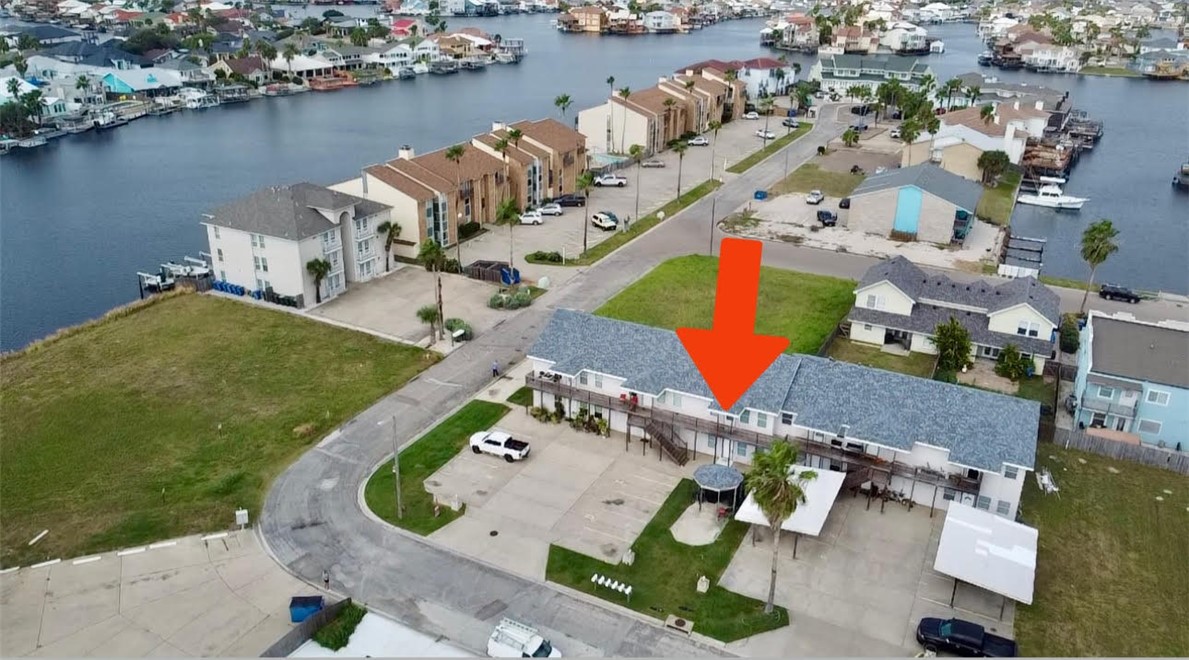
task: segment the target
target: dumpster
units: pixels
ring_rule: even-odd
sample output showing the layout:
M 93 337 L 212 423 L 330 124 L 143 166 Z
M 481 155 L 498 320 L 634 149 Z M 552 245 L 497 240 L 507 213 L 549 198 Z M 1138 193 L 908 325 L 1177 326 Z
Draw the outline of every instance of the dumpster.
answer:
M 291 598 L 289 609 L 292 623 L 300 623 L 324 608 L 323 607 L 324 600 L 322 596 L 296 596 Z
M 762 201 L 767 200 L 768 192 L 764 190 L 756 190 L 754 193 L 754 199 L 758 201 Z

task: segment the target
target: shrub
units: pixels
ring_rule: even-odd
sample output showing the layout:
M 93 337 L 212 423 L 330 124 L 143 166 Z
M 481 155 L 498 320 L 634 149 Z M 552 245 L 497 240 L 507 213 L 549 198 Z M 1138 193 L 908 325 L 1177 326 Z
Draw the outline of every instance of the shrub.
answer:
M 938 381 L 950 383 L 957 383 L 957 376 L 955 371 L 939 369 L 934 374 L 933 379 Z
M 1080 346 L 1080 337 L 1077 318 L 1074 315 L 1068 314 L 1063 317 L 1059 333 L 1060 350 L 1067 353 L 1076 353 Z
M 527 261 L 534 262 L 561 263 L 563 262 L 563 256 L 558 252 L 554 251 L 550 252 L 540 251 L 536 251 L 527 255 Z
M 476 222 L 468 222 L 458 226 L 458 232 L 461 239 L 466 239 L 476 234 L 480 231 L 481 227 L 480 223 Z
M 322 628 L 313 636 L 313 640 L 325 648 L 336 651 L 346 646 L 351 636 L 366 613 L 366 609 L 352 602 L 340 612 L 333 621 Z
M 451 333 L 462 329 L 464 333 L 460 339 L 467 341 L 471 340 L 473 337 L 473 329 L 467 322 L 459 318 L 450 318 L 446 320 L 445 325 L 446 329 Z
M 512 300 L 516 305 L 516 307 L 529 307 L 532 303 L 532 297 L 530 292 L 526 289 L 521 289 L 513 293 Z
M 444 261 L 443 267 L 443 271 L 449 273 L 462 273 L 461 263 L 457 259 L 449 258 Z
M 496 293 L 489 298 L 488 305 L 490 308 L 497 309 L 503 309 L 506 305 L 507 297 L 501 293 Z
M 1033 368 L 1032 360 L 1022 355 L 1014 345 L 1008 344 L 1001 352 L 995 370 L 996 374 L 1016 382 L 1031 375 Z

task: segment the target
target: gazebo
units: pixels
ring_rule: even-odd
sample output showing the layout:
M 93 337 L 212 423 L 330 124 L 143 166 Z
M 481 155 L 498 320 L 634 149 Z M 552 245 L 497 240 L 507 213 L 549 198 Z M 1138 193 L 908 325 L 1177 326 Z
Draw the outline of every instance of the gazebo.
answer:
M 694 473 L 694 479 L 699 487 L 698 500 L 700 510 L 702 501 L 708 501 L 721 504 L 729 498 L 731 512 L 735 510 L 742 494 L 743 486 L 743 475 L 734 467 L 716 464 L 706 464 L 698 467 Z

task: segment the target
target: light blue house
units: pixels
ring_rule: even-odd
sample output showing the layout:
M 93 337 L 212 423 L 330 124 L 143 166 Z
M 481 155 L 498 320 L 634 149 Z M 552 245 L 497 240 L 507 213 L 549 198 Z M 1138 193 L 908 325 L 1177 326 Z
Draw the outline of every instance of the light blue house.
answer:
M 1142 443 L 1179 451 L 1189 451 L 1189 329 L 1168 324 L 1152 324 L 1125 318 L 1118 318 L 1091 311 L 1081 335 L 1079 363 L 1074 392 L 1076 399 L 1075 420 L 1081 428 L 1104 428 L 1137 436 Z

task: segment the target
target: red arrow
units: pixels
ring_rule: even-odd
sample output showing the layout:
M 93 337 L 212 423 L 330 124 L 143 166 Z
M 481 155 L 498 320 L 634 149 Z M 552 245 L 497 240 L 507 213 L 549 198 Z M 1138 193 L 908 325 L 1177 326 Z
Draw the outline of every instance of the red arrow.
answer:
M 729 410 L 748 389 L 789 345 L 788 338 L 754 334 L 755 327 L 762 245 L 759 241 L 725 237 L 721 243 L 719 268 L 712 329 L 680 328 L 675 331 L 723 410 Z

